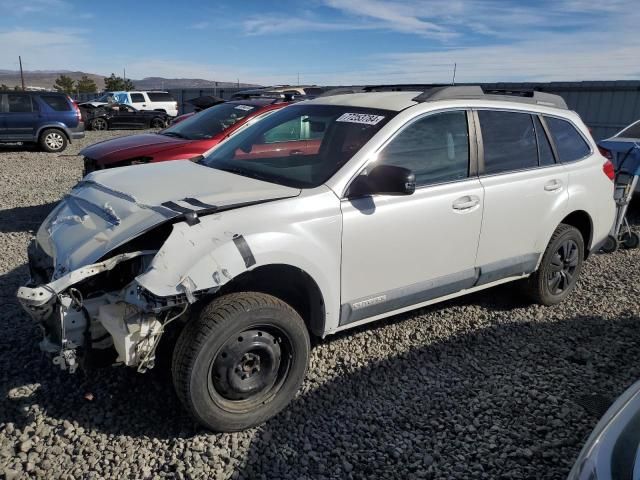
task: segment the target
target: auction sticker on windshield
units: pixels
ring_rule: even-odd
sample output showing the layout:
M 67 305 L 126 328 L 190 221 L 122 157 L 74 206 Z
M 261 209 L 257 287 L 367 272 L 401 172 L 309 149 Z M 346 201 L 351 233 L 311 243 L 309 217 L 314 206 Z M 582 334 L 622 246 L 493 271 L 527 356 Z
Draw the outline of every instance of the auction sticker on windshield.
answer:
M 243 105 L 238 105 L 234 108 L 239 110 L 248 111 L 253 110 L 254 108 L 253 106 Z
M 335 120 L 338 122 L 342 122 L 357 123 L 371 125 L 375 125 L 385 118 L 384 116 L 368 114 L 354 113 L 345 113 Z

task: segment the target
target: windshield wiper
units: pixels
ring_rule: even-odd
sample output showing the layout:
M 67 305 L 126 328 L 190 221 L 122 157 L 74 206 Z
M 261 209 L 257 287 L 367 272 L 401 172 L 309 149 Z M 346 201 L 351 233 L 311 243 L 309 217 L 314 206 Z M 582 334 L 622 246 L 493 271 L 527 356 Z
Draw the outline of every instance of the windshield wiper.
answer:
M 267 176 L 258 174 L 260 173 L 252 171 L 234 167 L 226 167 L 212 166 L 214 168 L 234 174 L 251 178 L 265 181 L 273 183 L 273 180 Z

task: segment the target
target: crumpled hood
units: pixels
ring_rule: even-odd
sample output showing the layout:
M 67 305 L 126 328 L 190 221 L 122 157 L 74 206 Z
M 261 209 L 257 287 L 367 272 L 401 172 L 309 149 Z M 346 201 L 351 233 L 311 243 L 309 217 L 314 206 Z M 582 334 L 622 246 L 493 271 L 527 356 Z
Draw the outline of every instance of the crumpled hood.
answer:
M 56 207 L 42 224 L 37 234 L 37 241 L 45 252 L 54 258 L 56 270 L 55 276 L 95 262 L 108 252 L 155 226 L 191 212 L 202 214 L 299 195 L 301 190 L 236 175 L 190 162 L 162 162 L 93 172 L 84 178 Z
M 139 155 L 151 155 L 159 151 L 165 151 L 168 149 L 182 146 L 187 143 L 191 142 L 191 140 L 184 139 L 158 134 L 139 134 L 108 140 L 94 144 L 80 151 L 80 155 L 85 156 L 97 161 L 99 164 L 108 163 L 124 159 L 133 158 Z

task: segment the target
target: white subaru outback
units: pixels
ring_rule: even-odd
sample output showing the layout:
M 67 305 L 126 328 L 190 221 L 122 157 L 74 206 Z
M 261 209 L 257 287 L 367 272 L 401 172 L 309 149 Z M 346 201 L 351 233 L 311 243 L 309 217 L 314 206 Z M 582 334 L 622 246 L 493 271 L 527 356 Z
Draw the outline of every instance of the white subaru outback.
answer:
M 111 352 L 115 361 L 142 371 L 153 367 L 160 342 L 178 334 L 172 355 L 172 376 L 179 399 L 199 422 L 216 431 L 235 431 L 259 424 L 287 406 L 306 375 L 312 335 L 323 336 L 415 308 L 519 279 L 533 300 L 548 306 L 562 301 L 574 289 L 584 260 L 604 242 L 615 218 L 611 170 L 578 115 L 568 110 L 561 97 L 534 92 L 509 95 L 499 91 L 484 92 L 480 87 L 443 87 L 421 92 L 398 91 L 336 95 L 298 103 L 275 112 L 234 135 L 199 160 L 166 162 L 89 173 L 59 204 L 41 226 L 29 252 L 31 281 L 16 294 L 24 307 L 44 328 L 43 350 L 54 353 L 54 363 L 72 371 L 87 358 Z

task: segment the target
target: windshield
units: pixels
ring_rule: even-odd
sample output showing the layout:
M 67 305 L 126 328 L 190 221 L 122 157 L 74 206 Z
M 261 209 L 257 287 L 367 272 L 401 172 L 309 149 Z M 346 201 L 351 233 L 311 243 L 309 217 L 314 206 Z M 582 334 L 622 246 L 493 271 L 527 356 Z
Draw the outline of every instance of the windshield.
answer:
M 258 110 L 260 106 L 238 103 L 223 103 L 211 107 L 164 130 L 161 134 L 194 140 L 209 139 L 238 122 L 240 120 Z
M 200 162 L 207 166 L 249 177 L 300 188 L 312 188 L 324 183 L 373 137 L 375 133 L 398 112 L 346 106 L 320 105 L 300 103 L 282 109 L 229 138 Z

